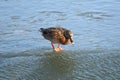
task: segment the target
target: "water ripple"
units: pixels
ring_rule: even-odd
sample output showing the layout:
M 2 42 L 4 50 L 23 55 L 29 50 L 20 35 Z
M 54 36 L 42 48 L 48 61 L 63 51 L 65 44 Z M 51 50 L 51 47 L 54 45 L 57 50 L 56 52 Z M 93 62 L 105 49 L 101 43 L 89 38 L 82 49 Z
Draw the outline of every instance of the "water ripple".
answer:
M 101 20 L 111 17 L 113 17 L 113 15 L 105 13 L 105 12 L 92 11 L 88 11 L 86 12 L 82 12 L 76 15 L 78 16 L 87 17 L 85 18 L 92 19 Z
M 43 52 L 46 50 L 40 49 L 32 49 L 34 50 L 29 50 L 24 52 L 18 53 L 12 53 L 1 55 L 0 75 L 1 76 L 0 79 L 40 79 L 46 80 L 51 79 L 49 80 L 58 79 L 63 80 L 67 78 L 68 79 L 92 79 L 90 80 L 99 79 L 104 79 L 102 78 L 110 79 L 110 78 L 114 79 L 118 79 L 119 77 L 119 66 L 120 61 L 119 59 L 120 55 L 119 54 L 120 50 L 87 50 L 75 51 L 71 51 L 53 52 L 48 50 L 47 52 Z M 14 77 L 15 76 L 17 77 Z

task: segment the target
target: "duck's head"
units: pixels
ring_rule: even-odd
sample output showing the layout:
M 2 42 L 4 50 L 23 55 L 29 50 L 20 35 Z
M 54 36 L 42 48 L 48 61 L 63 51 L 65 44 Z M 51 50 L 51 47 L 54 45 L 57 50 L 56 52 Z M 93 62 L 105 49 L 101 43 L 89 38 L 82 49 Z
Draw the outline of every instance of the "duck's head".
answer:
M 68 30 L 65 30 L 64 33 L 64 35 L 66 39 L 70 39 L 70 41 L 74 46 L 74 43 L 72 39 L 73 34 L 72 31 Z

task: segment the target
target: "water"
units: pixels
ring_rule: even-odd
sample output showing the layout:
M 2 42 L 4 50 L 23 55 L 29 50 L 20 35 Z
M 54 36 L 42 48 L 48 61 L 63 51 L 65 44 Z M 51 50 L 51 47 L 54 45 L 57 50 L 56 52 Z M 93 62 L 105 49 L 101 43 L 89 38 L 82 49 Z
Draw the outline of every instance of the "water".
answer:
M 120 40 L 120 25 L 119 27 L 120 19 L 120 11 L 119 6 L 120 0 L 99 0 L 101 1 L 95 0 L 91 1 L 85 0 L 47 0 L 30 0 L 32 1 L 24 0 L 0 0 L 0 80 L 119 80 L 120 78 Z M 61 52 L 53 52 L 51 48 L 50 42 L 46 40 L 42 37 L 38 31 L 40 27 L 46 27 L 55 26 L 59 25 L 72 30 L 74 34 L 73 41 L 74 39 L 75 44 L 74 46 L 70 45 L 62 46 L 65 50 Z

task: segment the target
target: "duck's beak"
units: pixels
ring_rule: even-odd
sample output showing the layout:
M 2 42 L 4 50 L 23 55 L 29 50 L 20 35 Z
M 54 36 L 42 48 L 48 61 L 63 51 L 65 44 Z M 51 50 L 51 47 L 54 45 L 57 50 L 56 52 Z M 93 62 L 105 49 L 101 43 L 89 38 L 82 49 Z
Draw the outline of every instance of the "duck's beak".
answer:
M 70 38 L 71 44 L 74 45 L 74 43 L 72 39 L 73 38 Z

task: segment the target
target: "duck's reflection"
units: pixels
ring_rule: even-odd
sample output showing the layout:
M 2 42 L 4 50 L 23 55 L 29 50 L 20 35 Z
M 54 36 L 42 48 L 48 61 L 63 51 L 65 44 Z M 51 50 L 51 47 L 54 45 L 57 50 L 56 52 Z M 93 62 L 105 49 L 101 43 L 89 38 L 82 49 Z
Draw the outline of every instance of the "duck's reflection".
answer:
M 49 79 L 53 80 L 51 79 L 65 78 L 65 76 L 68 77 L 66 76 L 70 77 L 69 72 L 71 75 L 71 73 L 74 69 L 75 63 L 74 65 L 74 60 L 73 59 L 69 57 L 69 55 L 63 52 L 56 52 L 58 53 L 54 52 L 56 53 L 52 52 L 47 53 L 45 56 L 44 56 L 39 60 L 39 64 L 37 65 L 39 65 L 35 72 L 39 74 L 39 79 L 41 77 L 43 79 Z

